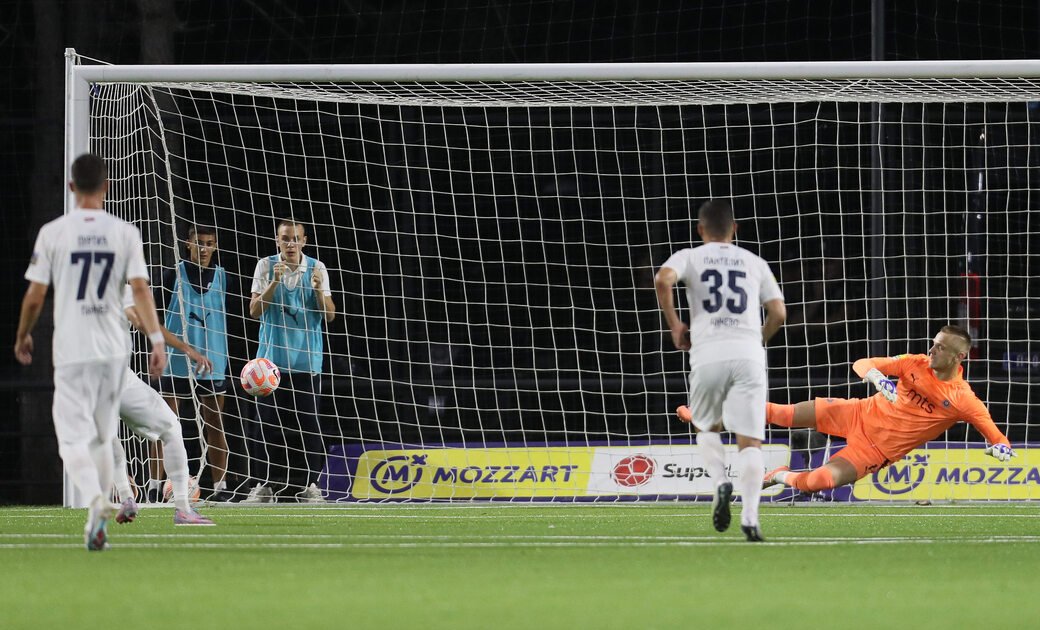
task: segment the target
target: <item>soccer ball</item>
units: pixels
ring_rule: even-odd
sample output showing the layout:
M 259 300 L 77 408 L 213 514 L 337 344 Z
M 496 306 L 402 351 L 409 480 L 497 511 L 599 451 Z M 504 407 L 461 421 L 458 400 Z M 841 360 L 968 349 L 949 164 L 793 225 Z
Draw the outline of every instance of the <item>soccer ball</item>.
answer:
M 190 502 L 194 503 L 199 501 L 201 495 L 201 491 L 196 477 L 190 476 L 188 483 L 188 493 Z M 171 480 L 167 480 L 163 487 L 163 502 L 169 502 L 173 500 L 173 488 Z
M 261 397 L 270 395 L 278 388 L 280 381 L 280 372 L 277 366 L 265 358 L 256 358 L 247 363 L 240 374 L 241 384 L 244 390 L 251 395 Z

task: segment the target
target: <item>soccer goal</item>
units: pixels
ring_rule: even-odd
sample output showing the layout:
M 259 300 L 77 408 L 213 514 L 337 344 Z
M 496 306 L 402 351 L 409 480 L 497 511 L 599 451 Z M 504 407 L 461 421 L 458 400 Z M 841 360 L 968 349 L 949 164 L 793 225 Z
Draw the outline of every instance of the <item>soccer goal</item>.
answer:
M 321 488 L 328 500 L 650 500 L 709 497 L 712 491 L 687 425 L 675 421 L 674 409 L 686 401 L 686 356 L 673 348 L 657 307 L 652 274 L 671 252 L 695 243 L 695 208 L 709 197 L 731 198 L 738 216 L 738 242 L 769 261 L 786 295 L 790 320 L 769 347 L 770 397 L 775 402 L 871 394 L 850 369 L 856 358 L 925 352 L 940 325 L 965 325 L 977 339 L 965 376 L 1020 453 L 1010 466 L 989 463 L 980 434 L 963 424 L 880 473 L 820 498 L 766 491 L 773 500 L 1007 500 L 1040 498 L 1040 454 L 1032 449 L 1040 359 L 1038 237 L 1040 61 L 521 65 L 145 66 L 87 65 L 69 51 L 67 154 L 93 150 L 110 161 L 109 210 L 141 227 L 156 276 L 183 261 L 189 227 L 214 226 L 219 242 L 215 262 L 228 272 L 229 383 L 223 418 L 231 489 L 259 482 L 289 489 L 312 443 L 284 426 L 290 466 L 282 479 L 255 479 L 264 448 L 253 401 L 237 384 L 238 371 L 257 351 L 257 324 L 247 311 L 256 260 L 276 253 L 275 230 L 280 218 L 303 222 L 309 237 L 304 253 L 326 263 L 339 316 L 325 327 L 320 401 Z M 812 432 L 770 429 L 766 465 L 818 466 L 840 445 Z M 198 437 L 194 472 L 210 487 L 206 441 Z M 142 483 L 148 451 L 130 442 L 133 474 Z M 198 396 L 180 408 L 202 433 Z

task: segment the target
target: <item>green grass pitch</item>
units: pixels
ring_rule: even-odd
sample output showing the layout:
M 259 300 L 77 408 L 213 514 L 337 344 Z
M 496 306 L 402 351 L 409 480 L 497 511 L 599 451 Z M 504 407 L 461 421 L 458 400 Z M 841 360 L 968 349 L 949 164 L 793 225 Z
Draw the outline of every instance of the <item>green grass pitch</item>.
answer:
M 144 509 L 135 524 L 110 526 L 111 550 L 89 554 L 82 546 L 84 511 L 58 508 L 2 508 L 0 516 L 0 628 L 537 628 L 692 628 L 1040 628 L 1040 505 L 876 506 L 762 506 L 764 544 L 746 544 L 736 524 L 723 535 L 711 530 L 708 504 L 668 503 L 659 505 L 386 505 L 231 507 L 204 509 L 219 525 L 208 528 L 173 527 L 171 509 Z

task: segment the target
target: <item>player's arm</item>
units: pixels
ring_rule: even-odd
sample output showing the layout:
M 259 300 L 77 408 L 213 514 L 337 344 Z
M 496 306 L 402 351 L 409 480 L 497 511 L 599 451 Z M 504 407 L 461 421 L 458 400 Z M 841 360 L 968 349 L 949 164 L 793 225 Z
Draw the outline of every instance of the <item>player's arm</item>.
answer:
M 275 265 L 270 282 L 263 286 L 267 268 L 264 258 L 258 262 L 254 277 L 253 285 L 249 307 L 249 313 L 252 318 L 259 319 L 272 304 L 274 294 L 281 280 L 285 267 L 284 263 L 280 262 Z
M 978 398 L 974 397 L 965 415 L 965 420 L 983 434 L 989 445 L 985 452 L 1000 461 L 1005 462 L 1015 455 L 1008 439 L 995 424 L 988 410 Z
M 865 358 L 857 360 L 853 365 L 853 370 L 866 382 L 870 383 L 890 402 L 896 402 L 897 398 L 896 385 L 887 375 L 892 374 L 897 376 L 901 375 L 901 358 L 879 357 L 877 358 Z
M 146 334 L 152 346 L 149 361 L 149 373 L 154 378 L 159 378 L 166 364 L 165 339 L 162 333 L 155 307 L 154 299 L 151 292 L 148 281 L 143 277 L 134 277 L 129 280 L 138 321 L 138 328 Z
M 311 278 L 311 284 L 318 307 L 321 311 L 322 315 L 326 322 L 330 322 L 334 320 L 336 313 L 336 306 L 331 296 L 324 294 L 329 281 L 327 271 L 323 266 L 314 268 Z
M 786 319 L 787 313 L 785 304 L 782 299 L 773 299 L 763 304 L 766 316 L 762 329 L 762 340 L 764 345 L 776 334 Z
M 679 276 L 675 270 L 664 265 L 655 275 L 655 287 L 659 304 L 671 333 L 673 342 L 676 348 L 682 350 L 689 350 L 691 346 L 688 327 L 681 319 L 675 307 L 674 288 Z
M 33 341 L 31 334 L 36 325 L 43 308 L 48 288 L 48 285 L 33 281 L 29 285 L 22 302 L 14 350 L 16 358 L 22 365 L 30 365 L 32 361 Z
M 212 371 L 212 364 L 210 360 L 174 334 L 161 324 L 160 327 L 166 345 L 182 352 L 196 365 L 196 372 L 201 375 Z M 132 325 L 139 330 L 143 330 L 135 306 L 131 306 L 124 309 L 125 314 Z

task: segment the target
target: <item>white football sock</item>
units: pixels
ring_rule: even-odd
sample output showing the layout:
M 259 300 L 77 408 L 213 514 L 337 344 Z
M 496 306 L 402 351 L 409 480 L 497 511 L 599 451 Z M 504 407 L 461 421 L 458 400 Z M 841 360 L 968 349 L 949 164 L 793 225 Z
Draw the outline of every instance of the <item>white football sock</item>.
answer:
M 127 464 L 124 450 L 121 441 L 118 437 L 112 441 L 113 461 L 113 471 L 114 483 L 118 496 L 119 503 L 121 503 L 134 496 L 130 484 L 127 472 Z
M 172 486 L 172 494 L 176 508 L 185 512 L 191 511 L 188 493 L 188 462 L 179 423 L 159 437 L 163 444 L 165 468 Z
M 86 443 L 59 443 L 59 453 L 66 469 L 75 486 L 83 494 L 84 498 L 93 501 L 99 496 L 106 494 L 107 490 L 103 491 L 100 482 L 98 472 L 89 447 Z
M 764 474 L 764 462 L 761 449 L 757 447 L 748 447 L 739 451 L 737 458 L 738 481 L 741 497 L 742 512 L 741 517 L 741 524 L 745 526 L 757 526 L 759 522 L 759 509 L 762 481 Z
M 97 471 L 98 481 L 101 490 L 101 494 L 107 501 L 113 486 L 113 464 L 112 439 L 107 437 L 102 440 L 92 440 L 89 447 L 92 460 Z
M 697 441 L 709 475 L 716 487 L 722 483 L 729 481 L 726 475 L 725 464 L 725 453 L 720 434 L 716 432 L 700 431 L 697 435 Z
M 220 492 L 226 489 L 226 480 L 222 480 L 217 482 L 214 484 L 214 492 Z

